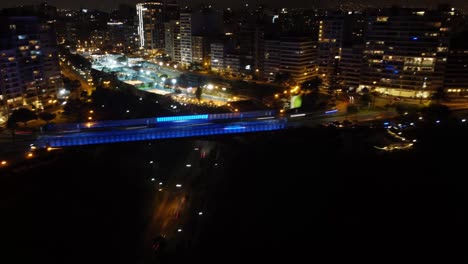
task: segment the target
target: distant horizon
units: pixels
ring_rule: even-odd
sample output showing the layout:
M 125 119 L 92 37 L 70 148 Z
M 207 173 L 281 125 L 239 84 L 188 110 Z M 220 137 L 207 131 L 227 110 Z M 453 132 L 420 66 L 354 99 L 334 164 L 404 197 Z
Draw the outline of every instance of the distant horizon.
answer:
M 179 0 L 178 2 L 181 6 L 185 5 L 196 6 L 203 3 L 207 4 L 211 4 L 216 8 L 223 8 L 230 7 L 237 8 L 247 4 L 255 6 L 259 4 L 263 4 L 267 7 L 280 8 L 280 7 L 293 8 L 305 8 L 320 7 L 318 8 L 328 7 L 332 8 L 340 5 L 344 5 L 348 7 L 353 5 L 353 1 L 349 0 L 344 1 L 342 0 L 290 0 L 285 3 L 280 0 L 245 0 L 234 3 L 228 0 L 213 0 L 209 1 L 203 0 Z M 63 0 L 51 0 L 47 1 L 41 0 L 27 0 L 23 1 L 11 0 L 2 0 L 0 4 L 0 9 L 7 8 L 31 5 L 36 5 L 45 2 L 60 9 L 79 9 L 83 8 L 90 9 L 95 9 L 103 11 L 108 11 L 117 9 L 120 4 L 134 5 L 139 2 L 145 2 L 136 0 L 102 0 L 98 1 L 92 0 L 71 1 Z M 381 7 L 395 5 L 399 5 L 405 7 L 433 7 L 443 3 L 447 3 L 455 7 L 462 8 L 468 7 L 468 3 L 463 0 L 449 0 L 445 1 L 433 0 L 381 0 L 379 5 L 375 5 L 375 7 Z M 361 6 L 368 5 L 371 6 L 376 2 L 372 0 L 361 0 L 354 4 Z M 164 0 L 168 2 L 174 2 L 170 0 Z

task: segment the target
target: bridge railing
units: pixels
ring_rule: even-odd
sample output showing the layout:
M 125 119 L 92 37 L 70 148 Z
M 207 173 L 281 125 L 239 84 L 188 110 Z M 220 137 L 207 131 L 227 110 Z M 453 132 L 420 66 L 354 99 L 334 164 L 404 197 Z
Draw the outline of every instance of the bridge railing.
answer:
M 37 147 L 59 147 L 98 144 L 150 140 L 204 136 L 242 133 L 266 131 L 278 130 L 286 128 L 286 119 L 275 119 L 273 120 L 267 120 L 244 122 L 235 122 L 223 124 L 213 124 L 201 126 L 176 127 L 144 129 L 138 130 L 121 130 L 109 131 L 91 132 L 75 133 L 56 135 L 51 134 L 39 136 L 36 142 Z
M 49 124 L 44 127 L 43 132 L 68 133 L 79 132 L 91 129 L 119 127 L 144 126 L 150 126 L 155 127 L 158 123 L 165 122 L 175 122 L 197 120 L 209 120 L 232 119 L 237 119 L 257 117 L 268 116 L 275 116 L 278 112 L 274 110 L 266 110 L 262 111 L 236 112 L 208 114 L 199 114 L 179 116 L 167 116 L 146 118 L 117 120 L 110 120 L 90 122 L 55 124 Z

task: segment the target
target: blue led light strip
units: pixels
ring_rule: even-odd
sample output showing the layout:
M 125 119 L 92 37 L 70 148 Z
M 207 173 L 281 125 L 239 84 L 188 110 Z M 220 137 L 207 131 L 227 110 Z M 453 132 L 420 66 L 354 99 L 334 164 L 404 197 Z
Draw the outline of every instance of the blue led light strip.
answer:
M 177 116 L 161 117 L 157 117 L 156 119 L 156 122 L 167 122 L 176 121 L 191 120 L 208 119 L 209 114 L 205 114 L 201 115 L 195 115 Z
M 286 128 L 284 122 L 273 121 L 275 122 L 257 122 L 247 123 L 240 125 L 235 124 L 226 126 L 216 126 L 194 127 L 178 129 L 171 128 L 169 129 L 157 129 L 141 131 L 134 130 L 132 131 L 113 131 L 71 134 L 59 136 L 40 136 L 36 142 L 39 147 L 51 146 L 52 147 L 60 147 L 84 145 L 113 143 L 162 139 L 171 138 L 177 138 L 203 136 L 241 133 L 265 131 L 278 130 Z

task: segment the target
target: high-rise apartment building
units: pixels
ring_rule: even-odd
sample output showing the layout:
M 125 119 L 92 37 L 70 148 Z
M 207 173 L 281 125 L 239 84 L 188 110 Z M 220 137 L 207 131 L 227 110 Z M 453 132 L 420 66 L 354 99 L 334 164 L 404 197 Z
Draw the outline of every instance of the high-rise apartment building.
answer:
M 239 35 L 239 42 L 240 50 L 239 48 L 241 63 L 241 70 L 248 74 L 257 73 L 261 70 L 263 71 L 263 61 L 264 45 L 264 30 L 262 25 L 257 23 L 257 21 L 248 21 L 240 26 Z
M 140 43 L 140 48 L 149 51 L 153 52 L 164 49 L 165 45 L 164 36 L 164 15 L 163 11 L 164 7 L 162 2 L 147 2 L 143 3 L 137 3 L 136 8 L 138 19 L 138 32 Z
M 211 70 L 216 72 L 220 72 L 224 70 L 224 43 L 220 42 L 214 42 L 216 43 L 211 43 L 210 47 L 211 49 L 210 53 L 211 63 Z
M 205 55 L 209 53 L 210 41 L 215 36 L 217 37 L 222 31 L 222 13 L 216 11 L 209 7 L 198 11 L 184 12 L 180 13 L 181 37 L 181 63 L 183 67 L 188 67 L 194 62 L 206 61 L 204 58 L 200 60 L 200 55 Z M 193 36 L 201 37 L 203 38 L 193 38 Z M 203 41 L 202 45 L 199 45 L 201 40 Z M 192 43 L 192 41 L 196 41 L 196 43 Z M 202 54 L 199 54 L 201 50 Z
M 468 95 L 468 48 L 458 48 L 456 49 L 451 49 L 448 56 L 446 68 L 445 75 L 444 87 L 448 94 L 451 95 L 464 96 Z
M 319 21 L 317 61 L 318 71 L 324 81 L 324 84 L 329 87 L 335 89 L 341 88 L 340 79 L 340 69 L 339 67 L 342 55 L 342 49 L 346 47 L 351 48 L 352 46 L 361 44 L 363 40 L 364 23 L 365 21 L 363 14 L 350 12 L 348 13 L 337 12 L 325 14 Z
M 363 45 L 354 45 L 352 46 L 346 46 L 341 49 L 340 59 L 338 63 L 339 72 L 338 81 L 341 88 L 347 90 L 356 91 L 359 86 L 361 74 L 362 61 L 363 51 Z
M 224 59 L 224 72 L 227 73 L 231 74 L 235 74 L 235 75 L 239 73 L 241 69 L 241 63 L 239 54 L 225 54 Z
M 291 37 L 289 38 L 282 38 L 280 44 L 280 71 L 284 73 L 289 73 L 294 81 L 298 83 L 301 83 L 312 78 L 312 76 L 315 72 L 317 43 L 310 38 L 306 37 Z
M 278 40 L 270 40 L 268 39 L 264 41 L 264 74 L 265 78 L 271 81 L 275 80 L 275 76 L 280 72 L 281 61 L 281 57 L 280 56 L 281 52 L 280 41 Z
M 0 85 L 1 97 L 3 104 L 7 110 L 18 107 L 22 105 L 27 105 L 34 109 L 43 109 L 50 105 L 54 98 L 56 98 L 58 88 L 63 86 L 58 63 L 58 54 L 55 34 L 50 24 L 45 23 L 40 23 L 37 17 L 2 17 L 0 20 Z
M 171 21 L 165 23 L 165 51 L 171 58 L 171 60 L 176 61 L 180 61 L 181 59 L 180 46 L 181 42 L 180 27 L 180 21 L 178 20 L 169 20 Z
M 192 62 L 192 13 L 181 13 L 180 16 L 180 36 L 181 34 L 180 43 L 180 49 L 181 57 L 180 61 L 183 67 L 185 67 L 189 66 Z
M 43 55 L 42 64 L 43 62 L 43 74 L 46 85 L 46 90 L 49 97 L 55 98 L 59 88 L 63 88 L 63 85 L 59 63 L 59 57 L 57 43 L 57 37 L 55 31 L 51 24 L 45 23 L 40 25 L 40 39 L 41 51 Z
M 204 38 L 201 36 L 192 36 L 192 61 L 195 63 L 203 64 L 204 62 L 205 55 L 204 50 Z
M 448 20 L 446 15 L 441 12 L 423 9 L 413 9 L 393 8 L 379 11 L 369 15 L 366 31 L 364 53 L 364 59 L 360 87 L 390 95 L 407 97 L 426 98 L 436 89 L 443 86 L 444 75 L 448 52 L 448 36 L 450 29 L 447 24 Z
M 281 40 L 265 40 L 264 45 L 265 52 L 264 53 L 264 69 L 266 78 L 270 80 L 274 80 L 276 75 L 281 72 L 290 74 L 292 79 L 297 83 L 301 83 L 312 78 L 312 76 L 315 72 L 317 43 L 309 38 L 307 37 L 290 37 L 288 38 L 281 38 Z

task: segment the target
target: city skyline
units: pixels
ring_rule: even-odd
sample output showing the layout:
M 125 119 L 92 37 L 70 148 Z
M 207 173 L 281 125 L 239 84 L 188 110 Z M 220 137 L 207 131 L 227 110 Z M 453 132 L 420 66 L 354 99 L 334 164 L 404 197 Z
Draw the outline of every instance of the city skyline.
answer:
M 271 7 L 286 7 L 297 8 L 302 7 L 306 8 L 315 7 L 328 7 L 338 6 L 341 4 L 347 5 L 352 3 L 352 1 L 347 1 L 333 0 L 329 1 L 319 0 L 308 1 L 300 0 L 291 0 L 286 3 L 284 1 L 276 0 L 244 0 L 241 2 L 233 3 L 227 0 L 213 0 L 209 1 L 199 0 L 179 0 L 178 3 L 182 5 L 198 5 L 203 3 L 212 4 L 216 7 L 222 8 L 229 7 L 239 7 L 245 4 L 253 5 L 262 4 Z M 136 3 L 145 1 L 131 0 L 106 0 L 100 1 L 84 0 L 79 2 L 75 1 L 71 1 L 51 0 L 47 1 L 39 0 L 27 0 L 18 2 L 14 0 L 3 0 L 0 4 L 0 8 L 4 8 L 15 7 L 25 5 L 34 5 L 46 2 L 51 5 L 62 8 L 80 9 L 78 8 L 98 9 L 103 11 L 107 11 L 115 9 L 121 4 L 137 5 Z M 437 0 L 426 1 L 424 0 L 385 0 L 379 2 L 381 6 L 399 5 L 409 7 L 433 7 L 442 3 L 447 3 L 454 6 L 461 7 L 467 6 L 464 0 L 445 0 L 447 1 Z M 375 1 L 364 0 L 359 2 L 356 4 L 365 5 L 371 5 L 375 4 Z
M 193 264 L 258 262 L 263 263 L 296 263 L 306 261 L 319 263 L 370 262 L 409 260 L 415 262 L 464 263 L 463 232 L 468 219 L 466 181 L 463 169 L 468 141 L 468 5 L 458 0 L 439 5 L 433 0 L 387 0 L 288 0 L 240 0 L 179 0 L 179 5 L 170 0 L 145 0 L 61 1 L 26 0 L 28 5 L 6 8 L 22 2 L 2 0 L 0 22 L 0 204 L 3 212 L 0 232 L 5 243 L 3 258 L 22 263 L 134 263 Z

